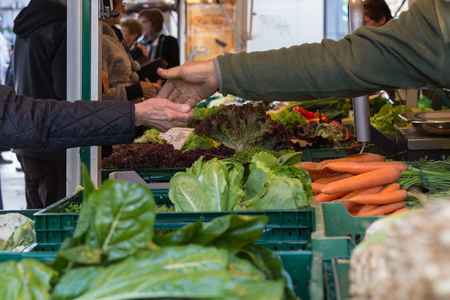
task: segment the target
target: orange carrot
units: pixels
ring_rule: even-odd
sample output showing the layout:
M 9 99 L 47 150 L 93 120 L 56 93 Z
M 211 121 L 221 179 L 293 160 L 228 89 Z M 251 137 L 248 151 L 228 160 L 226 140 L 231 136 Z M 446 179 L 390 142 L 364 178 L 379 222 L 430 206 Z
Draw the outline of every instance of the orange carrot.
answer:
M 355 216 L 357 216 L 357 212 L 356 211 L 352 211 L 348 213 L 350 213 L 350 215 Z
M 311 183 L 311 186 L 313 190 L 313 194 L 316 195 L 321 193 L 322 192 L 322 188 L 326 185 L 318 183 L 317 183 L 312 182 L 314 183 Z
M 325 160 L 317 164 L 315 168 L 320 171 L 321 170 L 325 168 L 328 163 L 333 162 L 378 162 L 376 161 L 381 162 L 385 161 L 385 157 L 377 154 L 369 153 L 360 153 L 362 154 L 358 154 L 332 160 Z
M 380 206 L 378 205 L 370 204 L 366 204 L 359 210 L 357 215 L 359 216 L 369 211 L 378 207 Z
M 405 190 L 394 190 L 396 191 L 384 192 L 386 193 L 370 194 L 356 196 L 348 200 L 361 204 L 374 204 L 379 205 L 398 202 L 405 200 L 407 197 L 407 191 Z
M 399 190 L 400 188 L 400 184 L 398 183 L 393 183 L 388 185 L 380 191 L 380 193 L 384 193 L 392 191 Z
M 351 207 L 349 207 L 351 208 L 347 210 L 350 212 L 359 212 L 362 208 L 364 205 L 358 204 L 357 206 Z
M 402 212 L 409 211 L 410 211 L 410 208 L 404 207 L 405 208 L 401 208 L 391 213 L 390 214 L 390 215 L 394 215 Z
M 348 178 L 332 182 L 326 185 L 321 191 L 328 194 L 333 194 L 347 191 L 349 192 L 357 189 L 361 189 L 376 186 L 382 185 L 395 182 L 400 178 L 401 174 L 399 170 L 391 168 L 387 168 L 385 169 L 381 169 L 361 174 Z
M 365 213 L 360 215 L 361 216 L 377 216 L 382 215 L 389 214 L 406 206 L 408 202 L 404 201 L 393 203 L 392 203 L 379 206 L 380 207 L 371 210 Z
M 340 174 L 328 177 L 324 177 L 319 179 L 315 181 L 314 182 L 314 183 L 318 183 L 325 184 L 338 180 L 348 178 L 354 176 L 353 174 L 347 173 L 343 173 L 341 174 Z
M 314 196 L 315 200 L 315 202 L 329 202 L 336 199 L 341 198 L 341 197 L 346 195 L 348 193 L 346 192 L 342 192 L 344 193 L 339 193 L 330 195 L 328 194 L 320 193 Z
M 315 170 L 318 163 L 314 162 L 301 162 L 296 164 L 297 167 L 301 167 L 307 170 L 307 171 L 311 170 Z
M 344 201 L 346 202 L 341 202 L 346 208 L 349 211 L 359 211 L 363 206 L 363 205 L 349 201 Z
M 296 165 L 296 166 L 304 168 L 309 174 L 311 176 L 311 180 L 315 181 L 316 180 L 324 177 L 328 177 L 333 176 L 337 174 L 336 172 L 327 170 L 328 171 L 317 171 L 316 167 L 318 163 L 314 162 L 301 162 L 297 164 Z
M 350 199 L 354 197 L 359 195 L 374 194 L 381 192 L 383 188 L 383 186 L 377 186 L 373 187 L 369 187 L 369 188 L 355 190 L 351 192 L 342 198 L 343 199 Z
M 338 172 L 346 172 L 354 174 L 359 174 L 369 172 L 375 170 L 387 168 L 391 168 L 398 169 L 401 171 L 405 171 L 408 169 L 408 165 L 402 162 L 330 162 L 325 166 L 330 170 Z

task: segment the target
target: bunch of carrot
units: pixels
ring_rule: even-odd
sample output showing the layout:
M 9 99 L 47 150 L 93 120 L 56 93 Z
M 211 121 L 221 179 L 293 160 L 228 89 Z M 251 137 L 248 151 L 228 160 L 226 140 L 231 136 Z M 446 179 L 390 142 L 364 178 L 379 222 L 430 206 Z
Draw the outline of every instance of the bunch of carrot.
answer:
M 374 216 L 391 214 L 407 210 L 406 205 L 407 191 L 400 189 L 400 184 L 396 183 L 400 178 L 402 171 L 406 171 L 408 168 L 407 164 L 400 162 L 387 162 L 383 156 L 370 153 L 364 153 L 338 159 L 323 161 L 319 163 L 309 162 L 302 162 L 296 165 L 305 168 L 309 173 L 313 181 L 312 186 L 316 202 L 328 202 L 333 201 L 342 202 L 352 215 L 363 216 Z

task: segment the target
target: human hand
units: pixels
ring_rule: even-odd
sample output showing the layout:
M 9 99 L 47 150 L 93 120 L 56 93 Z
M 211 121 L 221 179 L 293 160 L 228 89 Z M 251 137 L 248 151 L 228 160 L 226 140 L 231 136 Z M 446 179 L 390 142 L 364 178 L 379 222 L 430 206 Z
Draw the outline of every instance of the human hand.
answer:
M 143 92 L 143 97 L 146 99 L 153 98 L 156 91 L 160 89 L 162 87 L 158 84 L 154 83 L 151 83 L 146 77 L 145 81 L 140 81 L 139 83 Z
M 102 71 L 102 81 L 103 89 L 103 93 L 106 93 L 109 88 L 109 79 L 107 73 L 104 71 Z
M 137 44 L 137 48 L 138 47 L 142 50 L 143 54 L 143 55 L 147 56 L 148 54 L 148 50 L 146 46 L 141 44 Z
M 135 126 L 147 126 L 156 129 L 161 132 L 164 132 L 173 127 L 185 127 L 189 118 L 193 117 L 193 113 L 189 105 L 174 103 L 167 99 L 159 98 L 152 98 L 137 104 L 135 104 Z
M 214 94 L 219 89 L 219 83 L 214 69 L 213 60 L 208 61 L 196 62 L 188 62 L 180 66 L 165 70 L 166 69 L 158 69 L 158 74 L 162 77 L 168 79 L 159 93 L 158 97 L 166 98 L 176 103 L 185 103 L 192 107 L 200 101 Z

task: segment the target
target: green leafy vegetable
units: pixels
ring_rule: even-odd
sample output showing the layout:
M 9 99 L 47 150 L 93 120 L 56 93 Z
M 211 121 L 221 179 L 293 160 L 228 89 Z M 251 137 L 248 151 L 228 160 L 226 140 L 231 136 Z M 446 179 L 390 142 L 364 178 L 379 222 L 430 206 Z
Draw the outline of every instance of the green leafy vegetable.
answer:
M 208 149 L 219 146 L 219 144 L 204 135 L 199 136 L 192 132 L 191 132 L 184 144 L 181 150 L 183 152 L 191 150 L 196 150 L 197 148 Z
M 194 130 L 197 135 L 205 135 L 212 139 L 218 143 L 237 151 L 247 151 L 254 147 L 277 150 L 285 148 L 288 148 L 290 135 L 288 128 L 280 122 L 272 120 L 266 113 L 264 108 L 250 104 L 240 105 L 229 105 L 221 108 L 214 114 L 206 117 Z
M 7 251 L 12 251 L 19 246 L 26 246 L 34 242 L 36 238 L 34 231 L 34 221 L 28 219 L 26 222 L 16 227 L 11 235 L 5 243 L 4 247 L 0 250 Z
M 254 154 L 261 152 L 265 152 L 269 153 L 275 157 L 278 158 L 287 154 L 296 153 L 298 153 L 292 158 L 294 159 L 289 161 L 289 163 L 295 164 L 299 162 L 300 162 L 301 157 L 301 153 L 300 152 L 296 152 L 293 150 L 288 149 L 284 149 L 276 151 L 268 149 L 264 149 L 257 147 L 255 147 L 247 151 L 238 151 L 231 157 L 242 161 L 249 162 L 251 162 L 251 160 Z
M 164 236 L 155 237 L 155 243 L 161 246 L 173 246 L 190 244 L 194 244 L 206 246 L 214 246 L 220 248 L 242 248 L 253 243 L 254 241 L 259 239 L 265 227 L 268 220 L 267 216 L 263 215 L 257 216 L 250 216 L 232 214 L 219 217 L 208 223 L 196 222 L 186 226 L 176 231 Z
M 312 194 L 311 181 L 309 174 L 303 169 L 293 165 L 289 165 L 289 160 L 295 160 L 296 154 L 289 154 L 278 159 L 266 152 L 255 153 L 249 168 L 250 172 L 244 184 L 243 165 L 233 160 L 225 160 L 219 161 L 215 159 L 204 163 L 203 159 L 198 160 L 193 166 L 184 173 L 180 172 L 173 177 L 170 184 L 169 197 L 179 212 L 198 211 L 221 211 L 244 210 L 266 210 L 299 209 L 314 201 Z
M 162 138 L 161 137 L 159 131 L 158 131 L 155 129 L 149 129 L 145 131 L 144 131 L 143 135 L 140 137 L 134 140 L 134 143 L 154 143 L 163 144 L 168 142 Z
M 406 121 L 402 120 L 398 115 L 404 112 L 411 112 L 412 109 L 403 105 L 394 106 L 389 103 L 381 107 L 381 109 L 374 116 L 370 118 L 370 122 L 374 127 L 382 132 L 393 133 L 396 131 L 394 125 L 401 127 L 405 127 L 409 125 Z
M 228 211 L 232 209 L 243 193 L 240 186 L 242 182 L 243 174 L 243 165 L 236 163 L 230 163 L 216 159 L 203 163 L 203 158 L 201 158 L 190 168 L 185 172 L 179 172 L 172 177 L 169 192 L 169 197 L 179 211 Z
M 59 274 L 55 270 L 35 260 L 29 259 L 23 259 L 20 263 L 12 260 L 1 264 L 2 275 L 0 277 L 0 299 L 16 299 L 39 300 L 50 299 L 50 293 L 51 281 Z
M 295 126 L 308 124 L 307 123 L 306 118 L 302 116 L 300 112 L 293 110 L 294 111 L 280 110 L 279 112 L 271 114 L 270 115 L 273 120 L 278 121 L 284 124 L 288 128 L 292 129 L 291 128 Z

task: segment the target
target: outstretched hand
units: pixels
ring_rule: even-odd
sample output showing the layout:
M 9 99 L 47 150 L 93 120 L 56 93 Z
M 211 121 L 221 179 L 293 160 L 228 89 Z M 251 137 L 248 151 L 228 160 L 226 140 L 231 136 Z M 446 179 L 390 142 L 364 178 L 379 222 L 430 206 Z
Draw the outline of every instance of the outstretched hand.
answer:
M 161 132 L 164 132 L 173 127 L 185 127 L 189 118 L 193 117 L 191 107 L 185 104 L 174 103 L 166 99 L 160 98 L 152 98 L 135 105 L 135 126 L 147 126 L 156 129 Z
M 176 103 L 184 103 L 192 107 L 200 101 L 214 94 L 219 89 L 219 82 L 214 70 L 214 66 L 212 60 L 208 61 L 196 62 L 188 62 L 180 66 L 165 70 L 166 69 L 158 69 L 158 74 L 162 77 L 168 79 L 160 91 L 158 97 L 166 98 Z

